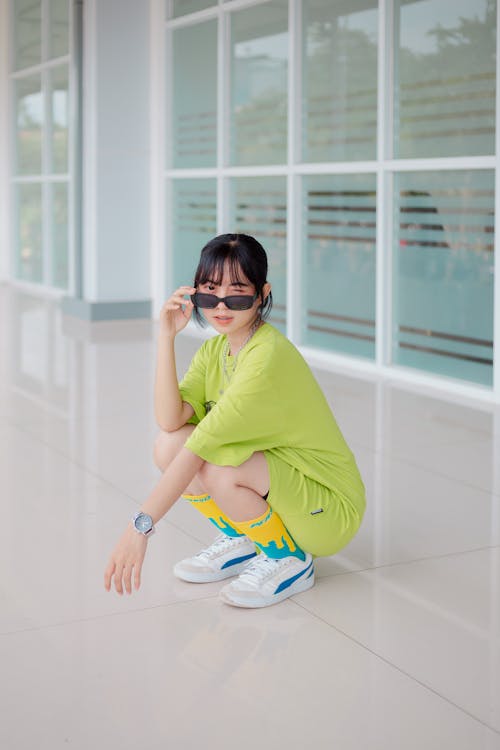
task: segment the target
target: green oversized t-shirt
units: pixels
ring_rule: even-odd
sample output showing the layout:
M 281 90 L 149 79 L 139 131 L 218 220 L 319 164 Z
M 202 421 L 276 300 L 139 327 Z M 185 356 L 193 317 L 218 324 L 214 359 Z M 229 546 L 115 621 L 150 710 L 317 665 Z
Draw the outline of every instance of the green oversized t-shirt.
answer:
M 195 414 L 189 421 L 197 426 L 185 444 L 188 449 L 212 464 L 238 466 L 257 451 L 269 451 L 305 475 L 349 499 L 358 507 L 364 504 L 364 487 L 353 455 L 346 443 L 334 418 L 327 401 L 305 360 L 292 343 L 274 327 L 265 323 L 254 335 L 238 355 L 235 369 L 228 385 L 223 370 L 223 351 L 227 336 L 219 335 L 206 341 L 196 353 L 186 374 L 179 386 L 182 400 L 192 405 Z M 234 357 L 228 357 L 226 370 L 232 373 Z

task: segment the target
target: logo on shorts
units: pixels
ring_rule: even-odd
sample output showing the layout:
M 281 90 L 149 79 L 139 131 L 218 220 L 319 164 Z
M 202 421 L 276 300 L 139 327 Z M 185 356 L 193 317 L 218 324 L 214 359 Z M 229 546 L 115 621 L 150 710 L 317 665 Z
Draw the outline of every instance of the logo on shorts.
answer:
M 311 512 L 310 514 L 313 515 L 315 515 L 323 512 L 323 508 L 320 508 L 316 510 Z

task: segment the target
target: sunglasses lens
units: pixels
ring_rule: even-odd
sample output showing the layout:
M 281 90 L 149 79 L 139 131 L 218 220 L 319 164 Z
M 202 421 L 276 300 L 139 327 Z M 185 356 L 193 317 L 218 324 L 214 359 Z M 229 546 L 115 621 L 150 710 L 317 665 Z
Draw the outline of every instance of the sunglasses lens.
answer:
M 250 309 L 253 305 L 256 298 L 255 296 L 245 295 L 229 296 L 225 298 L 220 298 L 215 295 L 196 292 L 198 293 L 191 295 L 192 302 L 198 307 L 204 309 L 212 309 L 216 308 L 220 301 L 224 301 L 224 303 L 228 309 L 240 311 Z
M 237 296 L 230 296 L 226 298 L 225 303 L 228 308 L 232 310 L 238 310 L 240 311 L 250 309 L 253 305 L 255 299 L 253 296 L 243 295 L 239 295 Z
M 212 309 L 216 307 L 219 301 L 219 299 L 214 295 L 207 294 L 201 293 L 196 293 L 191 296 L 192 301 L 195 305 L 203 309 Z

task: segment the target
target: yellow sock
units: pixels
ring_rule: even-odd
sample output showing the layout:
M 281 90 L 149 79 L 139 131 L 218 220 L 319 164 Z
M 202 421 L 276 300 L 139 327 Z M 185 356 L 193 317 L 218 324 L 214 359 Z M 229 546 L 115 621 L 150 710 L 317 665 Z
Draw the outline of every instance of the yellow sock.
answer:
M 221 510 L 213 499 L 209 494 L 197 495 L 183 494 L 182 498 L 187 500 L 215 525 L 220 531 L 230 537 L 237 537 L 245 535 L 239 531 L 235 525 Z
M 259 518 L 243 522 L 239 522 L 235 524 L 241 533 L 249 537 L 260 550 L 269 557 L 276 559 L 289 556 L 295 556 L 302 560 L 305 560 L 305 554 L 296 544 L 284 525 L 279 515 L 270 508 Z

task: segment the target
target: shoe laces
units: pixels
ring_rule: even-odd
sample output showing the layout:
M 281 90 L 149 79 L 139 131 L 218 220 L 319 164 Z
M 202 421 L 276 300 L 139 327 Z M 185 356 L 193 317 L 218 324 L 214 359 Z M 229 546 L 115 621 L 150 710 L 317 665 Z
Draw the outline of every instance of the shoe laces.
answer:
M 280 567 L 283 567 L 288 564 L 289 558 L 282 558 L 276 559 L 267 557 L 263 552 L 257 558 L 250 563 L 240 575 L 240 578 L 244 580 L 248 583 L 258 584 L 275 573 Z
M 241 539 L 241 537 L 230 537 L 224 534 L 219 534 L 212 544 L 198 553 L 195 557 L 201 557 L 210 558 L 218 554 L 235 546 L 235 541 Z

